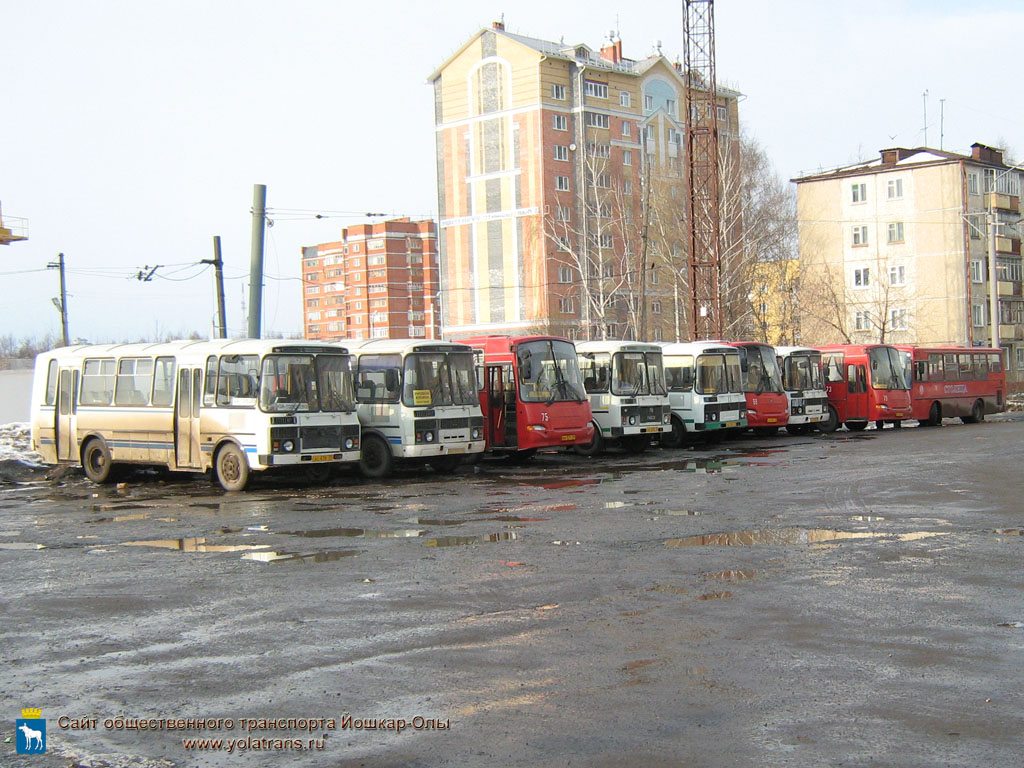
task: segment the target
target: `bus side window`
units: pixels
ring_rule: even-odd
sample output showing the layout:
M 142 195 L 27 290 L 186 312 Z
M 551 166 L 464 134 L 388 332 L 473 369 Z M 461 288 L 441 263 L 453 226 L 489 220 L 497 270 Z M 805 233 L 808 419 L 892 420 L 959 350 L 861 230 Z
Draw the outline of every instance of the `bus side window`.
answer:
M 216 402 L 217 382 L 218 378 L 217 373 L 217 360 L 216 356 L 208 356 L 206 364 L 205 383 L 203 401 L 203 406 L 214 406 Z
M 50 406 L 54 405 L 56 401 L 57 384 L 58 376 L 58 363 L 56 359 L 51 359 L 48 366 L 47 380 L 45 398 L 45 405 Z
M 853 364 L 848 364 L 847 369 L 847 386 L 849 392 L 854 393 L 858 391 L 857 386 L 856 366 Z
M 929 366 L 927 361 L 923 360 L 919 360 L 914 362 L 914 371 L 915 377 L 919 382 L 929 381 Z
M 153 406 L 170 406 L 173 401 L 174 386 L 176 365 L 174 357 L 158 357 L 155 362 L 152 401 Z
M 947 381 L 955 381 L 959 380 L 959 371 L 957 361 L 957 356 L 954 354 L 944 355 L 944 379 Z
M 927 361 L 929 381 L 943 381 L 943 360 L 941 354 L 930 354 Z

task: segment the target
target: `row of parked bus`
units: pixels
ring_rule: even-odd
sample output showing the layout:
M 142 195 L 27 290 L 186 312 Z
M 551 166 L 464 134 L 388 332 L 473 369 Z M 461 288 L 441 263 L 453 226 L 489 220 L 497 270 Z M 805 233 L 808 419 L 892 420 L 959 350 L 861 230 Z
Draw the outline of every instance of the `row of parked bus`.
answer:
M 1005 375 L 998 349 L 891 346 L 772 347 L 758 342 L 705 342 L 656 344 L 627 341 L 574 342 L 551 336 L 487 336 L 456 342 L 387 339 L 338 343 L 274 340 L 187 341 L 153 344 L 83 345 L 57 349 L 37 357 L 32 399 L 32 447 L 50 464 L 80 464 L 93 482 L 109 482 L 127 465 L 148 465 L 175 471 L 210 471 L 225 490 L 243 490 L 253 472 L 298 467 L 323 480 L 337 464 L 357 462 L 366 477 L 385 478 L 397 462 L 418 462 L 444 474 L 485 451 L 522 460 L 545 448 L 564 447 L 591 456 L 613 444 L 635 454 L 658 442 L 667 448 L 753 429 L 764 436 L 785 428 L 794 434 L 845 427 L 854 431 L 914 419 L 931 426 L 950 416 L 974 422 L 1004 409 Z

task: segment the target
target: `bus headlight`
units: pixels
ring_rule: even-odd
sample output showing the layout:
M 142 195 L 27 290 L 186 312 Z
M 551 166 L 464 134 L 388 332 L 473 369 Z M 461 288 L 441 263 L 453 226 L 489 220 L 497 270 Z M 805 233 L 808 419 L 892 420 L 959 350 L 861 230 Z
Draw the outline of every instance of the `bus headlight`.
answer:
M 351 438 L 347 438 L 344 443 L 345 450 L 352 450 L 355 446 L 355 441 Z
M 474 427 L 471 431 L 471 437 L 474 441 L 481 438 L 481 429 Z
M 671 419 L 671 417 L 670 413 L 665 413 L 663 416 L 663 423 L 665 424 L 669 424 Z
M 634 416 L 630 416 L 629 419 L 629 424 L 631 425 L 635 425 L 636 423 L 636 417 Z
M 434 440 L 434 433 L 431 431 L 427 431 L 424 435 L 424 441 L 431 444 Z
M 282 444 L 282 448 L 284 452 L 289 453 L 293 452 L 295 448 L 295 443 L 291 440 L 285 440 Z
M 714 422 L 718 421 L 719 417 L 719 415 L 717 412 L 713 412 L 708 414 L 708 416 L 707 420 L 710 422 Z

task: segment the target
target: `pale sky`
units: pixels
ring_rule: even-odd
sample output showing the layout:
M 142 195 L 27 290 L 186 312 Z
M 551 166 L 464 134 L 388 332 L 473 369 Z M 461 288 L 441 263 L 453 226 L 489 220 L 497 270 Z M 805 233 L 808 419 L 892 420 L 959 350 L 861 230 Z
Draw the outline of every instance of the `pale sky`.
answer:
M 212 236 L 223 237 L 229 329 L 243 332 L 242 301 L 247 298 L 253 184 L 265 184 L 275 226 L 267 232 L 264 331 L 301 332 L 300 247 L 337 239 L 343 226 L 361 222 L 360 212 L 436 216 L 433 104 L 426 77 L 478 30 L 504 14 L 507 31 L 598 47 L 617 26 L 627 58 L 643 58 L 658 40 L 670 60 L 682 55 L 682 1 L 640 3 L 460 0 L 435 2 L 322 0 L 65 0 L 0 0 L 0 199 L 4 215 L 29 218 L 30 240 L 0 248 L 0 335 L 37 337 L 61 329 L 51 298 L 58 295 L 58 272 L 44 269 L 62 250 L 68 263 L 70 335 L 94 342 L 209 331 L 215 311 L 212 269 L 188 266 L 212 257 Z M 739 110 L 744 128 L 762 143 L 783 178 L 875 156 L 882 147 L 923 145 L 936 146 L 965 153 L 974 142 L 1024 148 L 1024 100 L 1016 90 L 1019 65 L 1015 35 L 1024 28 L 1024 4 L 1015 1 L 865 0 L 849 4 L 819 0 L 719 0 L 715 4 L 718 79 L 745 94 Z M 294 218 L 282 209 L 342 212 L 331 219 Z M 151 283 L 132 279 L 142 267 L 159 265 Z

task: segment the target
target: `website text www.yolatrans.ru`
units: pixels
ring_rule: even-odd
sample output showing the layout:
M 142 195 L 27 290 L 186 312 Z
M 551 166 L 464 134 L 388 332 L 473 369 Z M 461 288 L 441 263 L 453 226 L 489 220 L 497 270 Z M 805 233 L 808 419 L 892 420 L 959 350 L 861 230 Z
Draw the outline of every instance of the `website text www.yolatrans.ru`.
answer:
M 329 731 L 344 730 L 384 731 L 399 734 L 408 727 L 416 731 L 450 730 L 450 719 L 428 718 L 418 715 L 411 718 L 357 718 L 345 713 L 339 720 L 334 718 L 174 718 L 137 718 L 120 716 L 103 720 L 102 725 L 104 730 L 148 731 L 233 731 L 236 727 L 248 734 L 237 738 L 211 737 L 182 737 L 183 747 L 188 750 L 212 750 L 233 752 L 250 751 L 304 751 L 325 749 Z M 99 718 L 90 716 L 75 718 L 63 716 L 58 719 L 58 726 L 63 730 L 99 730 Z M 308 737 L 295 737 L 279 738 L 253 734 L 260 731 L 305 731 Z

